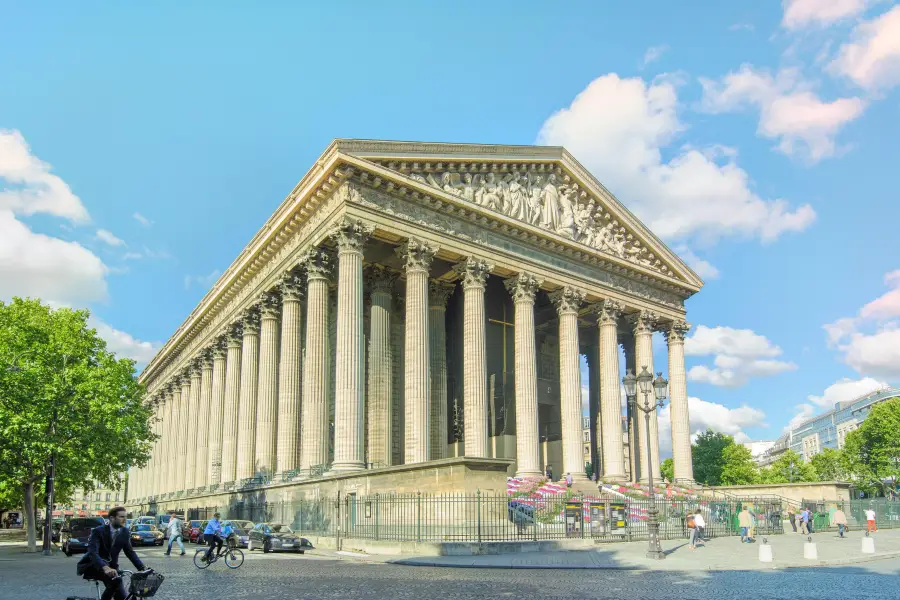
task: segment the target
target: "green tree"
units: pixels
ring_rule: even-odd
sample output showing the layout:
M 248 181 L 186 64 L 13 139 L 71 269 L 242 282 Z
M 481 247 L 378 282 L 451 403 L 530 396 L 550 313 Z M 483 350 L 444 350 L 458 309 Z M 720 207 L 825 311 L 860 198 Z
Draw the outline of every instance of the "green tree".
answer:
M 810 461 L 818 481 L 846 481 L 848 478 L 844 464 L 843 453 L 839 450 L 831 448 L 824 448 L 817 454 L 812 457 Z
M 859 487 L 868 491 L 876 490 L 886 494 L 886 481 L 896 481 L 900 474 L 900 408 L 900 398 L 893 398 L 874 406 L 861 425 L 846 436 L 843 449 L 844 465 L 853 476 Z
M 723 453 L 726 447 L 735 444 L 732 436 L 708 430 L 698 436 L 696 441 L 692 446 L 693 465 L 694 477 L 699 483 L 709 486 L 720 485 L 722 469 L 724 465 Z
M 674 481 L 674 463 L 672 458 L 668 458 L 661 462 L 660 469 L 661 475 L 665 478 L 667 478 L 670 482 Z
M 746 485 L 757 483 L 758 479 L 757 467 L 753 461 L 751 451 L 742 444 L 733 443 L 725 448 L 723 452 L 723 464 L 720 477 L 720 481 L 721 485 Z
M 768 467 L 760 470 L 760 483 L 772 484 L 796 482 L 812 482 L 817 481 L 816 473 L 811 464 L 804 462 L 798 453 L 792 450 L 787 450 L 775 461 Z
M 115 358 L 95 331 L 87 326 L 88 312 L 63 308 L 55 310 L 35 299 L 14 298 L 9 304 L 0 302 L 0 483 L 7 489 L 20 490 L 26 517 L 29 551 L 36 550 L 34 520 L 35 490 L 42 487 L 52 455 L 56 458 L 56 483 L 63 499 L 78 487 L 88 487 L 96 480 L 109 487 L 120 487 L 120 475 L 131 466 L 146 465 L 153 436 L 150 430 L 151 410 L 142 403 L 143 392 L 135 378 L 133 360 Z

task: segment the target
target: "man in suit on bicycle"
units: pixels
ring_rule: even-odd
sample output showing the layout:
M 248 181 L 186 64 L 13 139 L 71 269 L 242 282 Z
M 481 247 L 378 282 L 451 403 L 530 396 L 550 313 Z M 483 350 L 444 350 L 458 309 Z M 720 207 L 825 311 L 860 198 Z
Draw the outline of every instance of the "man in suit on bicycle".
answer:
M 100 600 L 124 600 L 126 596 L 124 583 L 117 573 L 119 553 L 123 551 L 136 569 L 142 571 L 147 568 L 136 554 L 131 544 L 130 533 L 126 526 L 126 509 L 122 507 L 111 508 L 108 514 L 109 522 L 92 529 L 89 540 L 87 552 L 77 564 L 77 573 L 86 579 L 102 581 L 106 588 Z

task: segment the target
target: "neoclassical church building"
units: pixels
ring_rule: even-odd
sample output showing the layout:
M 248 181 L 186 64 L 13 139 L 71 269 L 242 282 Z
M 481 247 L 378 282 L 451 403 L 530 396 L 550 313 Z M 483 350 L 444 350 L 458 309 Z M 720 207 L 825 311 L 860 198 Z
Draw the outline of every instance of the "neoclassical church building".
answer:
M 667 345 L 670 413 L 675 480 L 693 480 L 683 341 L 688 330 L 684 303 L 704 282 L 563 148 L 354 140 L 336 140 L 330 145 L 140 375 L 155 412 L 157 440 L 149 465 L 130 473 L 129 505 L 155 504 L 159 509 L 210 506 L 248 489 L 265 489 L 269 499 L 339 492 L 505 490 L 506 476 L 539 476 L 550 464 L 555 476 L 585 477 L 582 418 L 590 415 L 591 469 L 611 483 L 659 476 L 659 417 L 651 417 L 649 451 L 643 413 L 625 407 L 620 390 L 625 369 L 654 371 L 652 335 L 660 331 Z

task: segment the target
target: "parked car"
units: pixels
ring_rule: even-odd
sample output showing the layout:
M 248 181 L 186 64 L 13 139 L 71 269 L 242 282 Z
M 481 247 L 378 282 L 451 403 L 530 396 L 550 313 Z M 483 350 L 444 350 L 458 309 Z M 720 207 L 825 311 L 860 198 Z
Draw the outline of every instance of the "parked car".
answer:
M 240 520 L 230 520 L 232 526 L 237 537 L 237 543 L 238 547 L 244 548 L 248 547 L 249 536 L 255 525 L 252 521 Z
M 147 524 L 137 524 L 131 531 L 131 541 L 133 546 L 138 545 L 153 545 L 162 546 L 164 542 L 163 534 L 155 525 Z
M 312 549 L 312 545 L 306 538 L 302 538 L 285 525 L 278 523 L 259 523 L 250 531 L 247 548 L 249 552 L 255 549 L 262 549 L 264 553 L 278 551 L 294 551 L 302 554 L 308 549 Z
M 72 518 L 68 523 L 64 525 L 60 532 L 60 542 L 63 552 L 67 557 L 73 554 L 86 552 L 90 535 L 91 529 L 100 526 L 104 524 L 104 520 L 99 517 L 89 517 L 87 518 Z
M 51 539 L 53 543 L 59 543 L 61 534 L 61 530 L 64 525 L 64 521 L 61 519 L 53 519 L 51 526 Z
M 201 525 L 205 523 L 205 521 L 199 520 L 191 520 L 185 522 L 182 528 L 183 540 L 187 542 L 192 542 L 197 543 L 198 535 L 202 542 L 202 530 Z

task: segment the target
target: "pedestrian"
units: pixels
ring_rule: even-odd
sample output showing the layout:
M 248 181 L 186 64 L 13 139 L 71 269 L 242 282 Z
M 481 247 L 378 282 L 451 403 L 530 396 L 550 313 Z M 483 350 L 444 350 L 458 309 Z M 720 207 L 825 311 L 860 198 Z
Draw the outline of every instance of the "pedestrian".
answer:
M 738 517 L 739 526 L 741 530 L 741 542 L 753 543 L 750 530 L 753 524 L 753 518 L 748 508 L 745 506 L 739 514 Z
M 808 521 L 807 525 L 808 533 L 811 534 L 815 533 L 814 526 L 814 518 L 815 516 L 812 509 L 807 509 L 808 515 Z
M 183 541 L 182 521 L 177 516 L 174 511 L 169 511 L 170 517 L 167 527 L 167 533 L 169 540 L 167 551 L 165 553 L 166 557 L 170 555 L 173 543 L 177 541 L 181 551 L 180 556 L 185 556 L 185 551 Z
M 571 488 L 573 483 L 573 479 L 571 473 L 567 473 L 565 477 L 566 484 L 567 488 Z
M 809 512 L 807 508 L 803 508 L 800 515 L 800 533 L 807 536 L 810 532 L 809 527 Z
M 705 521 L 703 517 L 700 509 L 698 507 L 694 514 L 694 520 L 696 531 L 695 548 L 696 546 L 696 541 L 703 541 L 705 534 Z
M 788 515 L 790 524 L 794 533 L 798 532 L 797 531 L 796 516 L 794 509 L 791 507 L 788 508 Z
M 547 464 L 546 469 L 546 476 L 549 481 L 553 481 L 553 477 L 552 466 L 549 464 Z
M 689 532 L 689 549 L 693 550 L 696 549 L 696 544 L 697 530 L 694 515 L 689 513 L 686 519 L 686 526 Z
M 839 530 L 839 537 L 843 538 L 844 536 L 845 529 L 847 525 L 847 519 L 845 513 L 838 507 L 832 516 L 832 520 L 831 521 L 832 525 L 837 525 Z
M 867 525 L 867 532 L 871 533 L 873 532 L 877 532 L 876 514 L 874 510 L 870 507 L 864 511 L 866 517 Z

